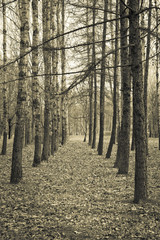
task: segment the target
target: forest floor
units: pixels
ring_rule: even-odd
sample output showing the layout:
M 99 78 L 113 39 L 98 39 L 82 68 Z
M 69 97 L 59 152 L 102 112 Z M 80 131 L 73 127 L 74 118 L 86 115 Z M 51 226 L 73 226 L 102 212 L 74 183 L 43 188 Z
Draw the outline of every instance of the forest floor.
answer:
M 120 239 L 129 240 L 147 240 L 151 239 L 156 240 L 160 239 L 160 152 L 157 147 L 158 139 L 149 139 L 149 146 L 148 173 L 148 186 L 149 200 L 145 203 L 133 204 L 134 186 L 134 151 L 130 155 L 130 169 L 128 175 L 117 175 L 117 169 L 113 169 L 116 153 L 116 145 L 114 146 L 112 155 L 110 159 L 106 159 L 105 156 L 98 156 L 97 151 L 90 148 L 87 143 L 83 143 L 83 137 L 72 137 L 65 146 L 60 147 L 57 153 L 53 156 L 49 158 L 49 162 L 42 162 L 40 166 L 36 168 L 32 167 L 33 155 L 33 146 L 30 145 L 24 148 L 23 159 L 23 179 L 18 185 L 10 184 L 12 142 L 9 142 L 7 156 L 0 156 L 0 240 L 30 240 L 34 239 L 38 240 L 43 239 L 52 240 L 50 239 L 79 240 L 85 239 L 94 240 L 103 240 L 107 239 L 112 240 Z

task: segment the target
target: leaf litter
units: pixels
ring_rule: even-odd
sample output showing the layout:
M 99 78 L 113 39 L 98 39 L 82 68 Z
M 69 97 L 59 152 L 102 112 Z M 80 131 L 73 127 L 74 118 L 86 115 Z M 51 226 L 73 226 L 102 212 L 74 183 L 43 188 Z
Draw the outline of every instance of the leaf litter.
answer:
M 117 169 L 113 168 L 116 154 L 116 145 L 114 146 L 113 153 L 110 159 L 97 155 L 97 151 L 90 148 L 87 143 L 82 142 L 82 139 L 71 138 L 66 145 L 61 147 L 55 155 L 50 157 L 48 163 L 42 162 L 40 166 L 36 168 L 32 168 L 33 154 L 34 147 L 30 145 L 24 148 L 23 153 L 23 179 L 19 184 L 13 185 L 9 183 L 11 167 L 11 142 L 8 147 L 9 150 L 7 156 L 0 156 L 0 239 L 4 240 L 41 239 L 47 240 L 54 239 L 77 240 L 84 239 L 97 240 L 114 239 L 135 240 L 139 239 L 147 240 L 151 239 L 156 240 L 160 239 L 160 176 L 159 172 L 160 166 L 160 153 L 156 147 L 157 139 L 150 139 L 149 143 L 148 176 L 148 182 L 149 200 L 145 203 L 133 204 L 134 184 L 134 153 L 131 151 L 129 175 L 117 175 Z

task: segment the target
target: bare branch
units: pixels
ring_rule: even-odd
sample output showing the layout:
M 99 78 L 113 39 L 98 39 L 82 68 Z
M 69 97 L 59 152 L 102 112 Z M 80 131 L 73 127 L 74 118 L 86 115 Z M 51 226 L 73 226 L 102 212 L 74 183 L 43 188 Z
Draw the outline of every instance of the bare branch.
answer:
M 3 6 L 0 6 L 1 9 L 2 7 L 12 3 L 17 1 L 18 0 L 14 0 L 9 2 L 8 2 L 4 4 L 1 5 Z

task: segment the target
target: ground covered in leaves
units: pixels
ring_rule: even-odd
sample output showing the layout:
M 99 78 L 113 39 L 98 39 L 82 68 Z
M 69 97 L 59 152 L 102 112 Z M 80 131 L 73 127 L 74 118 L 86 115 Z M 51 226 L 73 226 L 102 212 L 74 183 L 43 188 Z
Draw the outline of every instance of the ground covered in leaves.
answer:
M 107 159 L 103 156 L 98 156 L 97 151 L 90 148 L 87 144 L 82 142 L 83 138 L 71 138 L 65 146 L 61 147 L 54 157 L 50 157 L 49 162 L 42 162 L 40 166 L 36 168 L 32 168 L 33 152 L 33 146 L 28 146 L 24 148 L 23 161 L 23 179 L 19 184 L 15 185 L 10 184 L 11 158 L 11 147 L 12 143 L 9 143 L 7 156 L 0 156 L 0 240 L 10 240 L 53 239 L 78 240 L 82 239 L 97 240 L 102 240 L 107 239 L 114 240 L 118 239 L 131 240 L 137 239 L 146 240 L 152 239 L 156 240 L 160 239 L 160 153 L 157 147 L 158 139 L 151 139 L 149 143 L 148 176 L 148 185 L 149 199 L 147 203 L 133 204 L 134 184 L 134 153 L 131 151 L 130 162 L 130 170 L 128 175 L 117 175 L 117 170 L 113 168 L 116 154 L 116 145 L 114 147 L 111 159 Z

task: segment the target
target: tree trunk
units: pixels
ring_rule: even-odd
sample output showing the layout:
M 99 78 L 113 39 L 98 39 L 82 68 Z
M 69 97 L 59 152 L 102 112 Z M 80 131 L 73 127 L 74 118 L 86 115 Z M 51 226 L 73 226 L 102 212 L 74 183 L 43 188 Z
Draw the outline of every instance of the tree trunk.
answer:
M 134 112 L 133 114 L 132 127 L 132 140 L 131 147 L 131 151 L 134 151 L 135 149 L 135 135 L 134 122 Z
M 24 56 L 28 50 L 29 42 L 29 26 L 28 22 L 29 12 L 29 2 L 28 0 L 24 0 L 20 2 L 20 23 L 21 21 L 20 36 L 21 39 L 20 44 L 20 56 L 24 57 L 20 58 L 19 65 L 19 75 L 18 90 L 17 103 L 16 120 L 15 133 L 13 146 L 12 159 L 11 178 L 10 182 L 13 183 L 17 183 L 21 180 L 22 176 L 22 151 L 24 136 L 24 122 L 25 114 L 24 110 L 26 98 L 26 86 L 25 88 L 26 83 L 25 79 L 27 75 L 28 56 Z
M 63 146 L 66 142 L 67 138 L 67 103 L 67 97 L 66 95 L 62 94 L 61 101 L 61 112 L 62 122 L 61 120 L 62 128 L 62 140 L 61 142 Z M 65 73 L 66 63 L 65 48 L 65 39 L 63 34 L 62 38 L 62 42 L 61 47 L 62 45 L 61 56 L 61 67 L 62 71 L 61 88 L 62 93 L 66 88 L 66 78 L 64 74 Z M 65 9 L 64 0 L 62 0 L 62 11 L 61 9 L 62 17 L 62 34 L 64 33 L 65 27 Z
M 56 148 L 56 140 L 57 122 L 57 109 L 56 93 L 56 75 L 55 75 L 57 72 L 57 51 L 54 49 L 57 47 L 57 43 L 56 39 L 54 40 L 53 40 L 51 44 L 52 44 L 52 70 L 53 74 L 51 88 L 52 86 L 52 92 L 51 90 L 52 95 L 51 95 L 52 113 L 52 128 L 51 145 L 51 153 L 53 156 Z M 56 16 L 56 14 L 57 2 L 55 1 L 56 2 L 51 2 L 51 27 L 52 35 L 54 38 L 57 34 Z
M 105 7 L 104 8 L 104 16 L 103 33 L 102 50 L 102 55 L 101 70 L 101 74 L 100 91 L 100 131 L 99 136 L 98 151 L 98 155 L 102 155 L 103 153 L 103 147 L 104 129 L 104 107 L 105 89 L 105 59 L 106 43 L 105 45 L 106 37 L 106 32 L 107 22 L 106 24 L 107 18 L 108 0 L 104 0 Z
M 45 99 L 44 118 L 44 132 L 43 145 L 42 156 L 41 160 L 44 161 L 48 161 L 48 158 L 50 154 L 50 93 L 51 73 L 51 59 L 50 42 L 48 42 L 43 45 L 44 69 L 45 67 Z M 50 0 L 43 0 L 43 42 L 48 41 L 46 40 L 50 39 Z
M 147 113 L 148 109 L 147 105 L 148 91 L 148 77 L 149 63 L 150 47 L 150 42 L 151 36 L 150 36 L 151 20 L 151 12 L 152 0 L 149 0 L 149 6 L 148 23 L 148 31 L 147 40 L 146 57 L 145 65 L 144 78 L 144 101 L 145 117 L 145 126 L 146 142 L 146 152 L 148 155 L 148 129 L 147 127 L 148 123 L 147 118 L 148 120 L 148 115 Z
M 130 71 L 129 62 L 129 48 L 127 47 L 128 43 L 127 37 L 128 27 L 128 23 L 127 18 L 124 17 L 128 14 L 127 13 L 124 5 L 121 1 L 120 3 L 120 7 L 121 25 L 121 32 L 120 30 L 121 36 L 121 63 L 122 69 L 121 67 L 122 94 L 122 117 L 121 124 L 120 135 L 118 143 L 117 157 L 118 159 L 118 169 L 119 167 L 118 173 L 121 174 L 128 174 L 129 162 L 130 142 L 130 101 L 131 81 Z
M 27 117 L 25 113 L 25 146 L 29 144 L 31 144 L 31 118 L 29 118 L 29 113 L 28 111 L 28 115 Z
M 96 18 L 95 12 L 96 0 L 94 0 L 93 3 L 93 25 L 92 36 L 93 40 L 92 55 L 92 62 L 93 66 L 95 66 L 93 71 L 94 87 L 94 116 L 93 131 L 93 135 L 92 148 L 94 149 L 96 146 L 96 138 L 97 122 L 97 86 L 96 69 L 96 57 L 95 40 L 95 16 Z
M 89 76 L 89 145 L 93 144 L 92 143 L 93 133 L 93 77 L 91 76 Z
M 7 101 L 7 94 L 6 77 L 6 66 L 3 70 L 3 139 L 2 150 L 1 154 L 4 155 L 6 155 L 7 149 L 7 138 L 8 124 L 8 120 Z M 2 0 L 3 10 L 3 64 L 5 65 L 7 61 L 6 48 L 6 43 L 7 45 L 6 38 L 6 32 L 7 34 L 6 27 L 6 9 L 5 0 Z
M 115 51 L 114 68 L 114 81 L 113 98 L 113 112 L 112 129 L 111 136 L 108 148 L 106 155 L 106 158 L 110 158 L 112 150 L 113 145 L 115 142 L 116 129 L 117 113 L 117 73 L 118 57 L 118 53 L 117 49 L 118 49 L 118 19 L 116 22 L 115 40 Z M 116 0 L 116 16 L 118 16 L 118 0 Z
M 157 52 L 156 59 L 156 93 L 157 97 L 156 95 L 157 109 L 157 117 L 158 133 L 158 139 L 159 137 L 158 145 L 159 151 L 160 149 L 160 105 L 159 100 L 160 102 L 159 93 L 159 56 L 158 52 L 159 48 L 159 41 L 157 37 L 156 39 L 156 54 Z M 156 25 L 157 27 L 159 23 L 158 9 L 156 9 Z M 158 37 L 158 27 L 156 29 L 156 34 Z M 157 1 L 155 0 L 155 6 L 157 6 Z
M 60 138 L 60 98 L 57 94 L 56 99 L 56 128 L 55 137 L 56 141 L 55 144 L 55 151 L 57 151 L 59 146 Z M 57 2 L 56 14 L 57 30 L 57 35 L 61 34 L 60 33 L 60 3 L 58 0 Z M 60 89 L 59 85 L 58 72 L 58 65 L 60 57 L 59 52 L 60 51 L 56 51 L 56 74 L 57 72 L 56 79 L 56 92 L 59 92 L 59 87 Z M 56 43 L 57 44 L 57 48 L 61 47 L 60 46 L 60 42 L 58 37 Z
M 88 143 L 91 147 L 93 135 L 93 78 L 90 74 L 88 78 L 89 86 L 89 136 Z M 87 27 L 90 23 L 89 18 L 89 0 L 87 0 L 87 6 L 88 6 L 86 10 L 87 11 L 86 14 L 86 23 Z M 90 47 L 91 46 L 87 45 L 87 51 L 88 65 L 90 65 L 91 59 L 90 54 L 91 50 L 90 52 Z M 87 42 L 89 42 L 91 35 L 90 37 L 90 32 L 88 26 L 87 28 Z
M 33 113 L 35 128 L 35 135 L 34 140 L 35 138 L 34 153 L 33 166 L 35 167 L 39 165 L 41 160 L 41 115 L 40 102 L 39 83 L 38 76 L 37 78 L 38 72 L 38 48 L 36 47 L 38 44 L 39 40 L 39 36 L 38 17 L 38 0 L 33 0 L 32 3 L 32 8 L 33 28 L 33 42 L 32 61 L 32 71 L 33 77 L 32 81 L 33 101 Z
M 133 1 L 129 0 L 129 6 L 130 12 L 129 10 L 130 30 L 130 37 L 131 59 L 131 67 L 133 78 L 133 87 L 134 117 L 135 139 L 135 185 L 134 198 L 134 202 L 137 203 L 141 200 L 146 200 L 147 196 L 147 161 L 146 146 L 145 123 L 144 99 L 143 79 L 142 66 L 142 56 L 141 43 L 139 25 L 139 13 L 138 15 L 139 7 L 139 1 L 137 0 Z
M 84 126 L 84 138 L 83 142 L 86 142 L 87 141 L 87 137 L 88 123 L 88 114 L 86 110 L 87 108 L 88 110 L 88 96 L 86 96 L 84 102 L 85 103 L 83 108 L 83 112 Z
M 0 138 L 1 138 L 3 131 L 2 116 L 1 115 L 3 114 L 0 113 Z
M 9 126 L 8 133 L 8 139 L 11 139 L 12 135 L 12 123 L 10 117 L 8 120 L 8 128 Z

